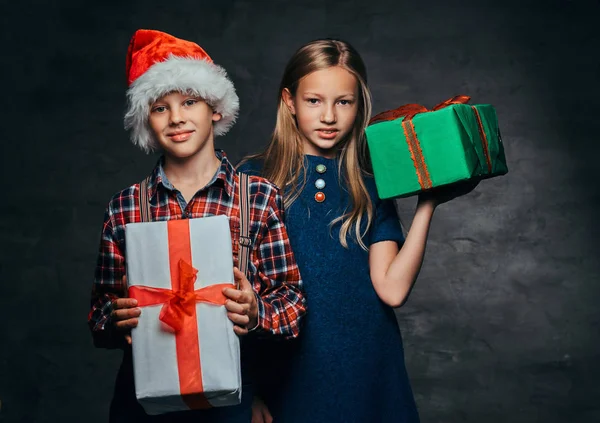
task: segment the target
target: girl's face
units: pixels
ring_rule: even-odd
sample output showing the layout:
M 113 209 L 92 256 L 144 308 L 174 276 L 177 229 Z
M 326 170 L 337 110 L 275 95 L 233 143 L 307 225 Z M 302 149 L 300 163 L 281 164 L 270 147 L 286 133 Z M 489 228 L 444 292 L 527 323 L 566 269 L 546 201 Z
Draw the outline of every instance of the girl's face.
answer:
M 348 134 L 352 130 L 358 110 L 358 82 L 355 76 L 341 67 L 335 66 L 310 73 L 300 80 L 296 93 L 293 96 L 287 88 L 282 93 L 284 101 L 296 118 L 298 128 L 304 142 L 304 153 L 331 158 L 335 157 L 338 145 Z
M 173 92 L 160 98 L 151 105 L 149 123 L 159 144 L 166 155 L 176 158 L 187 158 L 207 149 L 213 150 L 213 122 L 220 120 L 222 115 L 213 112 L 212 108 L 200 98 L 190 95 L 183 94 L 178 92 Z

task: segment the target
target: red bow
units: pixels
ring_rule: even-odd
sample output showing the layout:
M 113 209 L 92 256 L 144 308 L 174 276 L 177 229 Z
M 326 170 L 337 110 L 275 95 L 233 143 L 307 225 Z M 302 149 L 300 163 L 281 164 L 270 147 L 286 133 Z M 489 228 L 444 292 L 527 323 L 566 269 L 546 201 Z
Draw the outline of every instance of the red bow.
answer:
M 453 104 L 465 104 L 470 100 L 470 96 L 459 95 L 451 98 L 437 105 L 430 110 L 424 106 L 417 104 L 407 104 L 391 110 L 380 113 L 375 116 L 369 121 L 369 125 L 380 122 L 394 120 L 404 116 L 403 121 L 411 120 L 416 114 L 438 110 Z
M 198 270 L 181 258 L 178 263 L 179 269 L 179 290 L 164 289 L 138 285 L 129 287 L 129 296 L 136 299 L 140 307 L 163 304 L 160 314 L 159 319 L 164 323 L 170 327 L 177 333 L 182 329 L 186 315 L 190 317 L 195 315 L 196 302 L 201 302 L 224 306 L 226 299 L 222 292 L 223 288 L 233 286 L 230 284 L 217 284 L 196 290 L 193 289 L 197 276 Z

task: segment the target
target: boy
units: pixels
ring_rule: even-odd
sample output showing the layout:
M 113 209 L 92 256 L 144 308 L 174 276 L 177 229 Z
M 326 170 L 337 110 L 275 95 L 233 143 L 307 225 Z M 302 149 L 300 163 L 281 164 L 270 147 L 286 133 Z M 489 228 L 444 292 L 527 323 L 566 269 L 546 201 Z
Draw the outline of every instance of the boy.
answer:
M 125 118 L 126 129 L 130 129 L 132 141 L 147 152 L 160 149 L 162 156 L 149 177 L 147 190 L 152 220 L 158 221 L 221 215 L 228 216 L 232 235 L 233 259 L 237 264 L 239 248 L 239 212 L 238 177 L 224 152 L 214 149 L 214 135 L 224 135 L 235 121 L 239 106 L 234 87 L 223 68 L 214 64 L 206 52 L 196 44 L 154 30 L 138 30 L 132 38 L 127 55 L 128 97 L 129 103 Z M 111 410 L 111 421 L 140 421 L 249 422 L 251 391 L 244 386 L 242 404 L 238 406 L 174 413 L 153 417 L 147 416 L 135 398 L 132 369 L 129 330 L 136 325 L 141 312 L 134 299 L 125 298 L 125 224 L 141 221 L 139 182 L 116 194 L 109 203 L 105 216 L 92 296 L 92 307 L 88 319 L 96 347 L 122 347 L 126 350 L 117 380 Z M 225 307 L 238 335 L 246 335 L 249 331 L 286 338 L 297 338 L 300 321 L 306 310 L 299 273 L 283 223 L 282 200 L 276 187 L 261 177 L 249 177 L 251 254 L 248 263 L 250 281 L 238 269 L 234 269 L 234 276 L 241 290 L 225 289 L 224 293 L 228 300 Z

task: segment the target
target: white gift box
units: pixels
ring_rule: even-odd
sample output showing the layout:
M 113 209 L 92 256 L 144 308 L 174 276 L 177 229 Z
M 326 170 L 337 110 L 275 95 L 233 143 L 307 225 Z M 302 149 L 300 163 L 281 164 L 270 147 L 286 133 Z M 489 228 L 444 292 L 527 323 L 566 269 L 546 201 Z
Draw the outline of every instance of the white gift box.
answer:
M 205 218 L 126 224 L 126 246 L 127 280 L 131 296 L 137 298 L 142 311 L 137 328 L 132 330 L 133 365 L 137 399 L 149 415 L 191 409 L 237 405 L 241 400 L 241 377 L 239 340 L 227 315 L 222 294 L 218 304 L 212 303 L 204 297 L 219 297 L 223 284 L 234 284 L 231 234 L 228 219 L 225 215 Z M 165 323 L 169 316 L 180 316 L 174 320 L 182 327 L 175 328 Z M 197 271 L 195 283 L 183 270 L 192 268 Z M 161 321 L 161 313 L 167 317 Z

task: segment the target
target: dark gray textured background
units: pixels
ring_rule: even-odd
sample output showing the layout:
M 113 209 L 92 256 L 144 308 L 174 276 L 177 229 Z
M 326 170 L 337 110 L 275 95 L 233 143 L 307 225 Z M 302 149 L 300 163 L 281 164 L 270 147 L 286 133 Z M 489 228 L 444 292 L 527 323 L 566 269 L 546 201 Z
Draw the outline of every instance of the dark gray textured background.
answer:
M 122 128 L 125 84 L 124 63 L 128 40 L 136 28 L 157 28 L 200 43 L 231 74 L 241 99 L 241 117 L 234 129 L 217 143 L 235 160 L 264 146 L 274 122 L 276 91 L 285 62 L 298 46 L 315 38 L 331 36 L 349 40 L 362 54 L 368 67 L 376 112 L 414 101 L 430 106 L 455 94 L 471 94 L 474 103 L 493 103 L 497 108 L 510 170 L 509 175 L 481 183 L 474 193 L 437 209 L 424 268 L 410 300 L 397 314 L 404 334 L 407 364 L 423 422 L 600 422 L 599 312 L 596 299 L 600 290 L 596 217 L 600 209 L 597 162 L 600 153 L 598 27 L 600 7 L 596 1 L 366 1 L 178 1 L 3 2 L 0 7 L 2 39 L 2 73 L 6 75 L 1 101 L 2 194 L 0 228 L 0 422 L 104 422 L 120 355 L 118 351 L 94 350 L 86 326 L 88 302 L 104 208 L 112 194 L 148 174 L 156 159 L 133 148 Z M 399 202 L 403 221 L 411 221 L 414 199 Z

